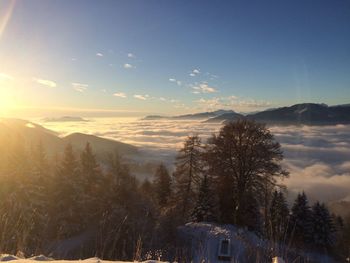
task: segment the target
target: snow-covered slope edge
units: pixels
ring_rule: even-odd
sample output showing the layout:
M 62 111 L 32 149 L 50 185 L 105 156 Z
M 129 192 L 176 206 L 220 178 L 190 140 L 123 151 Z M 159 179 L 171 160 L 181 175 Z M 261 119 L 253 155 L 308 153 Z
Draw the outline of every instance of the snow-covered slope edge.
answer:
M 83 263 L 81 262 L 88 263 L 129 263 L 125 261 L 114 261 L 102 260 L 98 258 L 91 258 L 83 260 L 55 260 L 51 258 L 41 255 L 28 258 L 25 259 L 17 257 L 13 255 L 5 254 L 1 254 L 0 257 L 0 261 L 6 262 L 9 261 L 14 261 L 14 263 L 33 263 L 39 261 L 54 261 L 54 263 Z M 162 261 L 150 260 L 146 261 L 143 261 L 143 263 L 162 263 Z
M 297 262 L 293 260 L 299 259 L 307 260 L 304 262 L 331 263 L 336 262 L 326 254 L 310 253 L 306 251 L 297 251 L 281 244 L 275 244 L 261 238 L 254 233 L 246 229 L 240 228 L 234 225 L 224 225 L 203 222 L 199 223 L 189 223 L 178 228 L 178 232 L 181 244 L 183 245 L 188 257 L 194 263 L 209 262 L 224 263 L 229 261 L 219 259 L 219 249 L 221 240 L 230 239 L 230 257 L 229 262 L 247 263 L 252 262 L 273 262 L 271 258 L 278 257 L 282 257 L 287 262 Z

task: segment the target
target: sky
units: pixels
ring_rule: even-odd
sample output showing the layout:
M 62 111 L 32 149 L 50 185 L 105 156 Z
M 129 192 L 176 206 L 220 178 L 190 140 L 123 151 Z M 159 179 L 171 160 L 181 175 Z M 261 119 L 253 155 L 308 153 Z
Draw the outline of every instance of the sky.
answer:
M 350 103 L 350 1 L 331 0 L 327 1 L 182 1 L 86 0 L 0 0 L 0 115 L 21 115 L 86 114 L 106 116 L 140 116 L 150 114 L 170 115 L 220 109 L 232 109 L 239 112 L 250 112 L 305 102 L 325 103 L 330 105 Z

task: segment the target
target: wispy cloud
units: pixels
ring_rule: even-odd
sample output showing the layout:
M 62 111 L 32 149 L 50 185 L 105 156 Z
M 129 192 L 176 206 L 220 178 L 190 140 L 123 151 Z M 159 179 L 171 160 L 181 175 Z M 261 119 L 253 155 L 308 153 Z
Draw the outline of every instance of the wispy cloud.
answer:
M 105 56 L 101 53 L 96 53 L 96 56 L 101 57 Z
M 134 68 L 134 66 L 128 63 L 126 63 L 122 66 L 126 69 L 130 69 Z
M 203 98 L 193 101 L 198 105 L 197 109 L 200 110 L 207 110 L 228 109 L 232 109 L 244 112 L 250 112 L 253 110 L 260 110 L 271 106 L 271 103 L 266 101 L 259 100 L 255 100 L 250 98 L 242 98 L 232 95 L 231 96 L 223 97 L 216 97 L 207 99 Z
M 200 74 L 200 70 L 198 69 L 193 69 L 190 74 L 190 76 L 194 77 L 195 76 L 199 74 Z
M 131 58 L 135 58 L 135 55 L 133 53 L 129 53 L 128 52 L 127 57 Z
M 143 95 L 135 94 L 133 97 L 140 100 L 147 100 L 149 97 L 149 95 L 145 94 L 147 95 Z
M 206 83 L 202 83 L 196 86 L 192 87 L 193 91 L 192 93 L 196 94 L 203 93 L 214 93 L 219 91 L 216 88 L 212 87 L 211 87 Z
M 7 80 L 14 80 L 14 77 L 8 74 L 4 73 L 0 73 L 0 79 Z
M 169 78 L 169 81 L 175 83 L 179 86 L 183 85 L 182 84 L 182 82 L 174 78 Z
M 33 82 L 34 81 L 42 85 L 53 88 L 57 86 L 57 85 L 54 81 L 50 80 L 43 79 L 39 78 L 33 78 Z
M 86 90 L 88 86 L 88 84 L 84 84 L 75 82 L 70 84 L 72 85 L 72 86 L 74 90 L 79 91 L 77 92 L 82 92 L 86 91 Z
M 126 94 L 122 92 L 117 92 L 119 93 L 114 93 L 113 96 L 121 98 L 125 98 L 128 96 Z

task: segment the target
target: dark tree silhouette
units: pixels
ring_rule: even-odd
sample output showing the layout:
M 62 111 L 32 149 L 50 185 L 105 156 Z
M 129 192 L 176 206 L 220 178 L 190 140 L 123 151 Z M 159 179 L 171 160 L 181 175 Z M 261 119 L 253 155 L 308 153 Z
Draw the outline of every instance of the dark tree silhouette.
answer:
M 312 224 L 313 228 L 312 233 L 312 240 L 314 245 L 320 249 L 327 252 L 335 243 L 335 235 L 336 229 L 332 217 L 329 212 L 325 204 L 321 204 L 317 201 L 312 208 Z
M 270 235 L 272 239 L 276 242 L 280 242 L 284 241 L 285 238 L 287 233 L 288 227 L 289 215 L 289 211 L 288 207 L 287 202 L 282 192 L 275 190 L 272 197 L 270 208 Z
M 154 183 L 153 185 L 156 198 L 159 206 L 162 207 L 166 206 L 167 203 L 171 194 L 171 178 L 167 169 L 164 165 L 165 164 L 160 164 L 157 169 L 155 174 Z
M 208 176 L 205 175 L 201 181 L 201 182 L 197 199 L 194 209 L 192 213 L 192 220 L 196 222 L 206 221 L 207 222 L 212 222 L 216 220 L 215 205 L 213 198 L 214 197 L 210 184 L 208 177 Z
M 309 244 L 312 240 L 312 213 L 308 201 L 306 194 L 303 192 L 298 195 L 292 207 L 291 211 L 290 222 L 291 240 L 295 245 L 299 246 L 303 246 Z
M 188 219 L 193 208 L 195 201 L 195 192 L 198 187 L 203 169 L 202 158 L 202 146 L 201 141 L 199 137 L 195 135 L 196 136 L 189 136 L 186 140 L 182 149 L 180 150 L 176 159 L 176 169 L 174 173 L 175 181 L 175 188 L 176 193 L 174 194 L 177 203 L 180 207 L 181 214 L 184 219 Z
M 262 124 L 247 120 L 240 120 L 235 122 L 231 122 L 222 127 L 218 135 L 213 135 L 208 141 L 206 159 L 209 166 L 209 173 L 216 178 L 218 189 L 221 214 L 223 222 L 244 225 L 246 219 L 243 212 L 246 202 L 252 195 L 259 201 L 259 205 L 263 207 L 266 221 L 269 198 L 269 194 L 272 190 L 277 185 L 276 178 L 281 177 L 285 177 L 289 174 L 281 168 L 280 161 L 284 158 L 280 146 L 268 129 Z

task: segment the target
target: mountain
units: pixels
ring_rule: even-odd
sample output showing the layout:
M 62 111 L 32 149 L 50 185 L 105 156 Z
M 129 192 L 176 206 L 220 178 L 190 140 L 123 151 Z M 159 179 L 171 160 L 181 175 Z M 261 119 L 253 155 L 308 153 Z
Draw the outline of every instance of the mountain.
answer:
M 71 143 L 75 151 L 79 151 L 83 149 L 88 141 L 96 154 L 101 157 L 107 152 L 113 152 L 116 150 L 123 155 L 133 155 L 137 153 L 137 147 L 117 141 L 80 133 L 76 133 L 63 137 L 59 137 L 58 134 L 39 125 L 25 120 L 3 118 L 5 119 L 0 119 L 0 147 L 6 148 L 19 141 L 23 141 L 27 148 L 34 147 L 41 142 L 49 156 L 52 156 L 57 153 L 63 152 L 64 147 L 69 143 Z
M 204 112 L 192 114 L 179 115 L 175 116 L 170 116 L 150 115 L 143 118 L 143 120 L 153 120 L 166 119 L 185 120 L 196 120 L 212 118 L 224 114 L 231 113 L 235 113 L 231 110 L 219 110 L 215 111 L 209 112 Z
M 163 119 L 172 118 L 170 117 L 162 116 L 158 115 L 149 115 L 145 117 L 141 120 L 156 120 Z
M 289 107 L 284 107 L 265 111 L 250 115 L 247 116 L 248 119 L 252 119 L 261 122 L 277 124 L 307 124 L 316 125 L 339 124 L 343 124 L 350 123 L 350 106 L 345 105 L 333 106 L 327 106 L 326 104 L 304 103 L 302 104 L 296 104 Z
M 204 122 L 211 123 L 227 121 L 235 121 L 239 119 L 244 118 L 244 115 L 237 113 L 233 111 L 227 113 L 225 113 L 215 117 L 211 118 L 210 118 Z
M 105 153 L 113 153 L 117 149 L 119 154 L 128 155 L 137 153 L 137 147 L 128 144 L 113 140 L 111 140 L 91 135 L 80 133 L 74 133 L 67 136 L 62 138 L 62 139 L 65 144 L 70 143 L 72 144 L 73 148 L 79 151 L 84 149 L 87 142 L 91 144 L 92 149 L 100 154 Z
M 84 119 L 80 117 L 70 116 L 62 116 L 64 117 L 54 118 L 46 118 L 42 121 L 47 122 L 88 122 L 89 120 Z
M 350 124 L 350 104 L 331 106 L 325 104 L 305 103 L 297 104 L 287 107 L 285 107 L 270 109 L 264 111 L 246 115 L 246 116 L 236 113 L 226 113 L 213 118 L 209 118 L 206 122 L 222 122 L 233 121 L 241 118 L 245 118 L 269 124 L 279 124 L 283 125 L 288 124 L 298 124 L 321 125 L 346 124 Z

